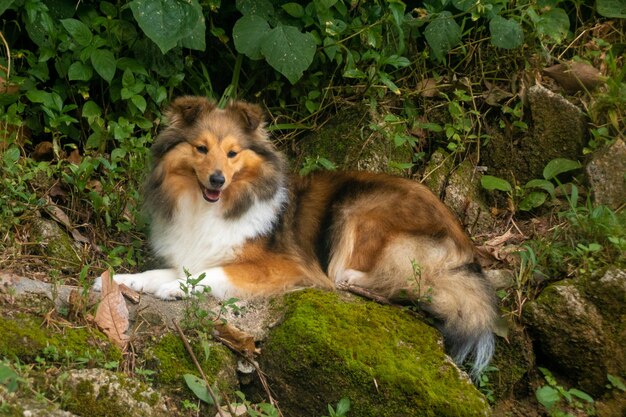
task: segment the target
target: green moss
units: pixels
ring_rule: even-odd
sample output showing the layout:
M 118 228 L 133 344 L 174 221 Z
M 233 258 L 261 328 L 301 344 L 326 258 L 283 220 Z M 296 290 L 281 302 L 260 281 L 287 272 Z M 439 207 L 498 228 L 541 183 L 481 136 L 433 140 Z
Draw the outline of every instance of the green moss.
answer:
M 128 408 L 124 404 L 111 399 L 99 398 L 96 394 L 93 386 L 91 382 L 85 380 L 78 383 L 73 392 L 67 393 L 62 405 L 64 409 L 80 416 L 99 417 L 109 416 L 124 417 L 133 417 Z
M 445 358 L 437 331 L 399 309 L 360 300 L 344 301 L 335 293 L 307 290 L 290 295 L 287 300 L 287 310 L 284 322 L 271 333 L 262 356 L 264 370 L 273 377 L 272 386 L 279 386 L 285 397 L 278 396 L 285 415 L 296 416 L 322 415 L 326 403 L 335 403 L 342 397 L 349 397 L 353 405 L 353 414 L 360 417 L 411 416 L 468 416 L 485 415 L 488 409 L 483 397 L 468 381 L 462 380 L 456 367 Z
M 0 356 L 25 360 L 31 360 L 38 356 L 43 357 L 47 360 L 71 362 L 80 358 L 99 362 L 108 361 L 120 361 L 122 357 L 121 352 L 109 342 L 103 334 L 95 329 L 85 328 L 64 327 L 59 330 L 55 330 L 42 327 L 42 319 L 24 314 L 20 314 L 13 317 L 0 317 Z
M 183 375 L 187 373 L 197 375 L 198 372 L 181 339 L 176 334 L 168 333 L 161 337 L 153 347 L 149 348 L 147 354 L 148 366 L 153 368 L 157 373 L 156 378 L 160 384 L 184 386 Z M 222 377 L 224 369 L 233 369 L 236 365 L 232 354 L 222 345 L 215 343 L 209 343 L 208 355 L 206 355 L 198 343 L 192 343 L 195 354 L 210 382 L 217 381 L 220 388 L 232 388 L 233 378 Z

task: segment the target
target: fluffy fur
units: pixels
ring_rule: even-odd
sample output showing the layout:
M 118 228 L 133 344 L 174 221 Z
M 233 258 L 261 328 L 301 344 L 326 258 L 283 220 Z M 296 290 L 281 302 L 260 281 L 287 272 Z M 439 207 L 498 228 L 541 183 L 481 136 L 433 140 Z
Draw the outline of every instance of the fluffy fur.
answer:
M 262 110 L 258 106 L 235 101 L 222 110 L 206 99 L 198 97 L 181 97 L 174 101 L 166 114 L 170 124 L 156 139 L 152 148 L 154 165 L 147 182 L 145 198 L 153 222 L 151 242 L 156 253 L 166 261 L 170 269 L 154 270 L 138 274 L 115 275 L 115 280 L 165 299 L 180 298 L 185 269 L 193 275 L 207 274 L 201 285 L 211 286 L 212 294 L 219 298 L 264 296 L 306 286 L 333 288 L 336 283 L 346 281 L 393 299 L 416 301 L 435 318 L 444 334 L 448 350 L 458 364 L 471 357 L 475 376 L 488 364 L 493 352 L 492 327 L 497 315 L 492 291 L 475 261 L 474 247 L 451 212 L 425 186 L 410 180 L 363 172 L 339 173 L 319 173 L 303 178 L 287 178 L 283 157 L 267 139 Z

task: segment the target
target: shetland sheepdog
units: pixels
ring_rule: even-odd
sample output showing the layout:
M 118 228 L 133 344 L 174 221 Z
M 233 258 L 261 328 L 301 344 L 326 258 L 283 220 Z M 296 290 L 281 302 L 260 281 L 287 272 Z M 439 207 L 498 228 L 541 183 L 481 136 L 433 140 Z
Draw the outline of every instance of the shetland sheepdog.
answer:
M 206 275 L 199 285 L 209 287 L 213 296 L 223 299 L 231 297 L 246 298 L 280 293 L 292 289 L 311 286 L 331 288 L 342 282 L 355 285 L 392 299 L 415 300 L 434 317 L 444 335 L 447 349 L 457 363 L 472 359 L 474 377 L 486 367 L 494 350 L 493 326 L 497 316 L 493 293 L 475 260 L 474 246 L 452 213 L 428 188 L 412 180 L 365 172 L 322 172 L 302 178 L 288 176 L 284 157 L 272 145 L 264 128 L 264 114 L 259 106 L 235 100 L 222 110 L 206 98 L 189 96 L 175 99 L 165 114 L 169 124 L 156 138 L 152 147 L 153 167 L 145 186 L 145 201 L 152 220 L 151 243 L 155 253 L 165 260 L 169 268 L 134 274 L 116 274 L 114 280 L 163 299 L 182 298 L 181 283 L 185 283 L 185 270 L 193 276 Z

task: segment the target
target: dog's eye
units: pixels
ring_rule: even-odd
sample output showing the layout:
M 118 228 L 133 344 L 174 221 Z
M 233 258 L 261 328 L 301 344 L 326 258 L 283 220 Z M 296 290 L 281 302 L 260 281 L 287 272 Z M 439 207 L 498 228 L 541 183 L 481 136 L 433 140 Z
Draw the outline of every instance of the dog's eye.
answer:
M 228 158 L 234 158 L 238 153 L 236 151 L 232 150 L 228 152 L 227 155 Z
M 199 153 L 206 154 L 208 153 L 208 148 L 205 146 L 196 146 L 196 149 Z

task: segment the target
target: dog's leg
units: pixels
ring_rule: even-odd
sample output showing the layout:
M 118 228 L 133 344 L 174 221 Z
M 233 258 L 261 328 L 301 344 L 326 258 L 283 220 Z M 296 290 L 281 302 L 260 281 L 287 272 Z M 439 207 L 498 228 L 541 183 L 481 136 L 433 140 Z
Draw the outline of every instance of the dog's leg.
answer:
M 196 285 L 196 290 L 206 287 L 210 287 L 211 295 L 221 299 L 271 295 L 295 288 L 307 286 L 330 287 L 332 286 L 325 274 L 320 270 L 312 267 L 307 267 L 304 262 L 279 254 L 265 253 L 254 260 L 207 269 L 201 273 L 193 276 L 196 278 L 204 274 L 204 278 Z M 186 279 L 179 279 L 174 281 L 163 283 L 154 293 L 158 298 L 169 299 L 181 298 L 185 295 L 181 288 L 181 284 L 185 284 Z
M 135 290 L 150 293 L 155 293 L 155 291 L 163 285 L 169 282 L 176 282 L 178 277 L 176 271 L 173 269 L 159 269 L 157 270 L 151 270 L 140 273 L 132 274 L 115 274 L 113 277 L 114 281 L 119 284 L 123 284 Z M 102 287 L 102 277 L 99 277 L 94 281 L 93 290 L 100 291 Z

